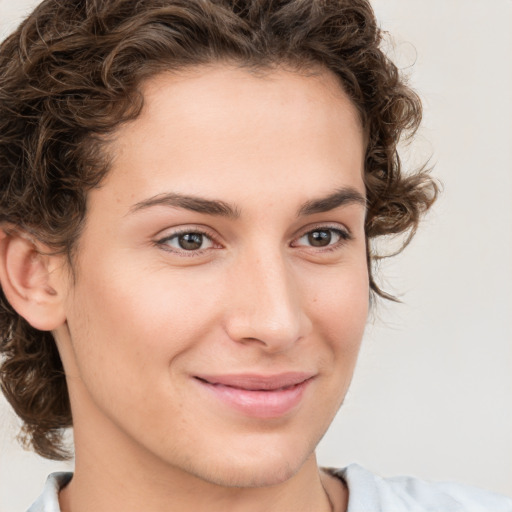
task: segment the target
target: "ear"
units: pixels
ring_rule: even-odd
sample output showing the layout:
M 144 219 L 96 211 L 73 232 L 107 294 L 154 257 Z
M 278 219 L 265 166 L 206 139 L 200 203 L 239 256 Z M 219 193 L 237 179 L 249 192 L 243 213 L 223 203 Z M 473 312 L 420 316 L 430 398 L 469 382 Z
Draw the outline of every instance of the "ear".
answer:
M 59 255 L 51 255 L 41 243 L 32 239 L 26 232 L 0 229 L 0 283 L 7 300 L 19 315 L 25 319 L 31 326 L 39 330 L 46 331 L 54 330 L 65 322 L 64 306 L 63 302 L 64 284 L 63 257 Z

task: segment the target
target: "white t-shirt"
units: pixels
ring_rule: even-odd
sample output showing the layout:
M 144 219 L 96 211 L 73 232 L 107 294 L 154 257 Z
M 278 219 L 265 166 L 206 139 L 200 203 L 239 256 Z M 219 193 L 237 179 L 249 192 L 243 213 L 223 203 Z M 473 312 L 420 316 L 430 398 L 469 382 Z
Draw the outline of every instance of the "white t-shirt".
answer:
M 512 512 L 512 499 L 473 487 L 455 483 L 433 483 L 410 477 L 382 478 L 368 471 L 355 463 L 343 469 L 329 469 L 329 472 L 337 476 L 346 483 L 349 493 L 348 507 L 347 512 Z M 58 497 L 58 491 L 70 481 L 73 473 L 54 473 L 49 476 L 42 494 L 27 512 L 60 512 Z

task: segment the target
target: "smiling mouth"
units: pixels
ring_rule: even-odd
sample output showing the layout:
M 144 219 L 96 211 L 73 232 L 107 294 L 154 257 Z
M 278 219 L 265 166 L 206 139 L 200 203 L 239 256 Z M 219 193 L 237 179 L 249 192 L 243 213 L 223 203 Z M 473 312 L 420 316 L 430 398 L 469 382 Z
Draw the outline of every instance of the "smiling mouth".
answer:
M 307 388 L 314 378 L 313 374 L 299 373 L 288 373 L 272 376 L 244 375 L 212 376 L 196 376 L 195 379 L 205 391 L 217 399 L 214 403 L 215 407 L 217 400 L 231 409 L 250 417 L 265 419 L 281 417 L 294 410 L 301 402 Z
M 218 387 L 223 387 L 241 390 L 245 391 L 262 392 L 275 392 L 279 391 L 288 390 L 301 385 L 302 383 L 293 384 L 276 388 L 272 387 L 247 387 L 217 383 L 214 383 L 198 378 L 206 384 Z

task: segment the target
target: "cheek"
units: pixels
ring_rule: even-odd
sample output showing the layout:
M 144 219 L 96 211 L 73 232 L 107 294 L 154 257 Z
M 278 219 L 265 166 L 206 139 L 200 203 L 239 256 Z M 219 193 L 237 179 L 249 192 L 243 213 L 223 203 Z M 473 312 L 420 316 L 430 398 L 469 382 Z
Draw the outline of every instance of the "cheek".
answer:
M 321 390 L 315 398 L 315 414 L 320 418 L 324 418 L 324 427 L 330 424 L 344 400 L 353 376 L 367 320 L 369 302 L 368 277 L 365 265 L 348 265 L 344 268 L 333 268 L 329 275 L 321 279 L 312 279 L 309 283 L 309 291 L 316 290 L 311 296 L 310 318 L 313 320 L 315 345 L 314 352 L 318 358 L 319 368 L 321 376 Z
M 98 368 L 114 363 L 117 368 L 125 368 L 133 374 L 148 371 L 148 365 L 167 367 L 170 361 L 192 345 L 211 327 L 211 320 L 215 315 L 213 308 L 218 302 L 212 293 L 204 293 L 212 284 L 200 279 L 191 280 L 186 276 L 168 270 L 140 268 L 134 265 L 109 264 L 106 258 L 77 285 L 70 321 L 70 327 L 77 354 L 86 365 L 89 361 Z M 123 272 L 120 268 L 129 269 Z
M 70 366 L 78 378 L 71 386 L 71 391 L 77 394 L 83 410 L 98 410 L 115 421 L 129 421 L 133 429 L 141 428 L 148 417 L 154 418 L 154 423 L 161 416 L 162 400 L 166 401 L 170 413 L 176 414 L 182 406 L 179 396 L 170 389 L 170 372 L 182 355 L 199 339 L 198 324 L 194 319 L 198 304 L 194 292 L 184 294 L 181 289 L 168 286 L 162 277 L 134 272 L 123 276 L 120 271 L 107 275 L 98 268 L 78 283 L 69 316 L 70 343 L 73 351 L 73 359 Z M 174 400 L 168 400 L 168 396 L 174 396 Z
M 323 280 L 313 299 L 312 307 L 314 308 L 311 314 L 317 334 L 324 344 L 326 357 L 323 361 L 324 370 L 329 376 L 332 395 L 337 397 L 337 407 L 343 398 L 350 383 L 357 360 L 367 320 L 369 304 L 369 286 L 366 265 L 356 265 L 341 269 L 337 269 L 327 279 Z
M 361 338 L 367 319 L 369 304 L 369 282 L 367 266 L 359 260 L 351 264 L 330 269 L 328 273 L 324 271 L 321 277 L 312 275 L 304 285 L 304 293 L 310 296 L 310 303 L 313 310 L 312 315 L 317 319 L 317 323 L 322 326 L 325 333 L 329 339 L 342 338 L 356 342 Z

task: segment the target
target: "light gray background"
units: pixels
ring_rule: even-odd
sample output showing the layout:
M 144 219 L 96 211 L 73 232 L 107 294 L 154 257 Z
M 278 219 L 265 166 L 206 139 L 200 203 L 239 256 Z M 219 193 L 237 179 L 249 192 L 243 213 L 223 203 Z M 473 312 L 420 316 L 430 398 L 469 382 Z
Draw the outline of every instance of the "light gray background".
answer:
M 512 0 L 373 0 L 381 25 L 392 33 L 395 44 L 389 48 L 401 67 L 411 72 L 411 82 L 424 99 L 425 121 L 416 144 L 406 152 L 413 162 L 432 155 L 436 175 L 444 184 L 444 193 L 406 253 L 382 265 L 386 286 L 402 294 L 403 305 L 377 305 L 367 331 L 357 372 L 348 398 L 318 450 L 320 464 L 336 466 L 357 462 L 384 475 L 409 474 L 430 479 L 460 481 L 512 495 L 512 199 L 512 59 Z M 48 472 L 72 467 L 62 463 L 51 463 L 16 447 L 17 420 L 4 402 L 0 402 L 0 512 L 24 511 L 38 493 Z M 4 37 L 37 0 L 0 0 L 0 37 Z

